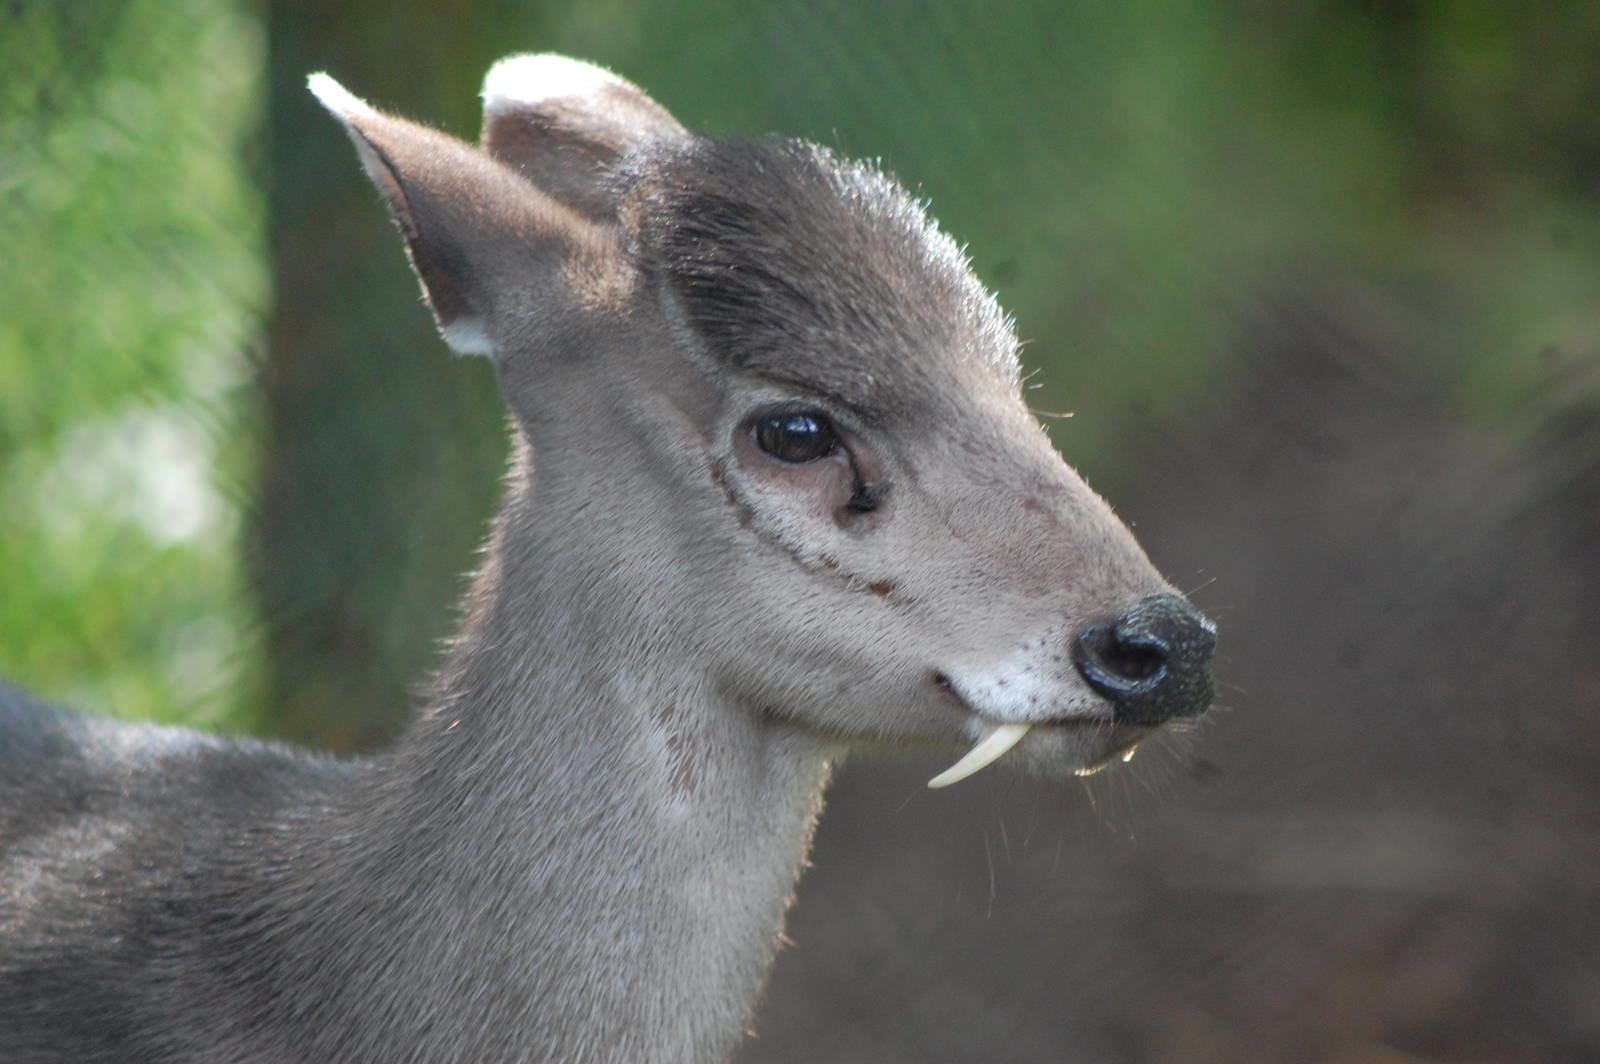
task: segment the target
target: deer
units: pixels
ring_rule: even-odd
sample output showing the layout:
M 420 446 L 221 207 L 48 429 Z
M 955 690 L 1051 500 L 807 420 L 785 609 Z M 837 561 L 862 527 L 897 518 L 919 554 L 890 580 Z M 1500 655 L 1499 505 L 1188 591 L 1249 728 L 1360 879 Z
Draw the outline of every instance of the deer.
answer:
M 1061 457 L 1024 401 L 1015 330 L 955 243 L 890 175 L 800 139 L 697 136 L 631 82 L 596 66 L 554 55 L 512 55 L 487 72 L 479 145 L 378 110 L 319 73 L 308 88 L 345 131 L 397 229 L 446 346 L 490 361 L 509 414 L 510 470 L 455 632 L 417 712 L 390 749 L 342 758 L 271 742 L 85 716 L 0 686 L 0 1058 L 10 1062 L 714 1062 L 736 1050 L 775 956 L 833 765 L 859 747 L 943 750 L 958 759 L 929 786 L 946 786 L 993 763 L 1056 779 L 1096 771 L 1210 705 L 1215 627 L 1160 576 L 1126 527 Z

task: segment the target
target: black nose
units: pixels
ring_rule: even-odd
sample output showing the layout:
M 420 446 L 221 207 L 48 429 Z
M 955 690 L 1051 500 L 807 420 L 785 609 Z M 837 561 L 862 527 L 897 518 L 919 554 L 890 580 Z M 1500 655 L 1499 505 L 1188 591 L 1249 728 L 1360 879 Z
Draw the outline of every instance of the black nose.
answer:
M 1117 721 L 1154 726 L 1172 718 L 1197 716 L 1209 707 L 1214 693 L 1209 663 L 1216 643 L 1216 627 L 1180 596 L 1165 593 L 1146 596 L 1120 618 L 1088 627 L 1078 634 L 1072 649 L 1074 665 L 1091 687 L 1112 702 Z

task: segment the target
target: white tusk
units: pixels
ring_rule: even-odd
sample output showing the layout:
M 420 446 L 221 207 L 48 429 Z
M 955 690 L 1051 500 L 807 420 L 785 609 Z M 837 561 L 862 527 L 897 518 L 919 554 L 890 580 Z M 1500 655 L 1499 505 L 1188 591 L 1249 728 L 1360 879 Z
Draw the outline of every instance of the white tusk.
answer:
M 957 782 L 975 773 L 1001 757 L 1014 747 L 1027 733 L 1033 725 L 1025 723 L 1009 723 L 998 725 L 952 766 L 929 781 L 927 786 L 931 788 L 941 788 Z

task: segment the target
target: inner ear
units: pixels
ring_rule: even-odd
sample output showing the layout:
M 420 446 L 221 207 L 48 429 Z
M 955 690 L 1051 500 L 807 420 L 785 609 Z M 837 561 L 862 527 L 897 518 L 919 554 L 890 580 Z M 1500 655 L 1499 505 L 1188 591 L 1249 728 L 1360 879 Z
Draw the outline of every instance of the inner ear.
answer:
M 556 55 L 516 55 L 498 62 L 487 74 L 483 89 L 484 109 L 483 148 L 542 190 L 593 221 L 615 222 L 619 197 L 616 180 L 622 160 L 630 152 L 651 143 L 685 141 L 691 136 L 667 111 L 636 86 L 603 68 Z

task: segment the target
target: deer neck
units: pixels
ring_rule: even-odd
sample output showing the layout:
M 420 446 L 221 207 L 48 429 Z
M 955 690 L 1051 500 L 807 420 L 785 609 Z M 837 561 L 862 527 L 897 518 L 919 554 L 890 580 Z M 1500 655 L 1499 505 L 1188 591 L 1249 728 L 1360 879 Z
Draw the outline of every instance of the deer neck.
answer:
M 388 948 L 420 966 L 417 1000 L 401 1011 L 425 1015 L 436 1005 L 455 1014 L 430 1018 L 444 1051 L 474 1059 L 660 1060 L 720 1060 L 736 1042 L 768 966 L 819 809 L 828 766 L 816 738 L 763 718 L 693 669 L 692 658 L 673 636 L 682 615 L 653 621 L 625 579 L 601 580 L 581 554 L 561 556 L 572 530 L 548 529 L 547 515 L 561 512 L 512 487 L 434 700 L 372 780 L 385 816 L 361 845 L 366 878 L 401 869 L 420 884 L 392 906 Z

